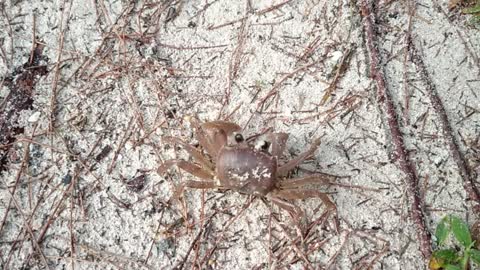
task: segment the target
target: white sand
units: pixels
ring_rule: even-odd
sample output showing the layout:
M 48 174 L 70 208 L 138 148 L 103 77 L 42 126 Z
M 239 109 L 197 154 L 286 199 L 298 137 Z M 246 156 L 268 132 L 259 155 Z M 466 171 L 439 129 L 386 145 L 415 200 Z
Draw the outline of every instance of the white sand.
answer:
M 41 245 L 41 249 L 51 269 L 171 269 L 181 263 L 199 232 L 204 231 L 185 262 L 184 269 L 198 268 L 192 262 L 203 263 L 201 269 L 275 269 L 295 260 L 291 270 L 309 267 L 296 252 L 312 250 L 307 259 L 317 269 L 364 269 L 373 261 L 372 269 L 422 269 L 425 265 L 412 224 L 408 217 L 409 201 L 402 171 L 390 159 L 391 143 L 375 99 L 375 85 L 370 78 L 360 14 L 348 1 L 292 1 L 270 12 L 260 11 L 284 1 L 207 1 L 172 1 L 178 16 L 165 23 L 169 8 L 162 12 L 161 4 L 146 5 L 140 14 L 141 3 L 129 8 L 127 1 L 80 1 L 66 8 L 61 25 L 63 1 L 17 1 L 4 3 L 13 31 L 13 42 L 8 31 L 0 31 L 0 44 L 14 63 L 0 62 L 1 75 L 7 75 L 27 61 L 31 47 L 33 19 L 35 13 L 37 39 L 45 43 L 50 73 L 39 81 L 34 98 L 34 109 L 21 117 L 29 137 L 38 118 L 37 134 L 48 129 L 61 26 L 65 33 L 58 87 L 56 128 L 54 136 L 37 136 L 32 146 L 29 167 L 22 175 L 15 196 L 25 216 L 35 211 L 30 225 L 37 237 L 67 189 L 61 180 L 80 169 L 73 191 L 68 192 Z M 181 118 L 196 113 L 204 121 L 233 114 L 230 119 L 244 127 L 246 136 L 264 131 L 268 127 L 290 134 L 286 158 L 291 158 L 308 148 L 314 137 L 323 137 L 315 157 L 302 165 L 302 169 L 351 177 L 337 180 L 343 184 L 358 185 L 378 191 L 333 187 L 325 190 L 336 204 L 341 223 L 339 235 L 334 233 L 331 220 L 324 226 L 313 226 L 311 238 L 324 245 L 298 244 L 295 252 L 290 240 L 299 235 L 288 213 L 258 199 L 242 212 L 248 196 L 230 192 L 190 190 L 185 193 L 189 216 L 188 222 L 181 224 L 182 206 L 175 202 L 166 208 L 162 205 L 173 197 L 172 185 L 194 177 L 173 169 L 163 176 L 154 171 L 163 160 L 178 157 L 188 159 L 187 154 L 163 143 L 162 136 L 177 136 L 193 144 L 192 128 Z M 475 167 L 475 140 L 480 132 L 480 69 L 470 54 L 480 55 L 480 32 L 470 25 L 468 16 L 454 16 L 451 22 L 433 6 L 436 1 L 426 0 L 417 6 L 417 15 L 413 18 L 412 38 L 421 51 L 462 147 Z M 427 223 L 431 233 L 440 218 L 451 212 L 474 223 L 459 173 L 439 129 L 440 124 L 414 65 L 408 62 L 407 71 L 410 107 L 402 121 L 407 147 L 420 175 L 422 187 L 426 186 Z M 399 111 L 403 116 L 405 105 L 403 51 L 408 21 L 407 8 L 402 1 L 382 2 L 379 23 L 379 50 L 385 63 L 386 79 Z M 24 220 L 15 207 L 10 210 L 5 228 L 0 233 L 0 267 L 6 261 L 15 239 L 25 240 L 13 252 L 8 267 L 15 270 L 28 265 L 35 269 L 46 269 L 24 230 Z M 14 185 L 25 146 L 16 143 L 10 151 L 19 157 L 3 175 L 0 184 L 0 218 L 4 216 L 10 197 L 4 185 Z M 338 82 L 333 98 L 323 105 L 319 103 L 335 73 L 334 68 L 350 48 L 353 52 L 345 74 Z M 319 199 L 309 199 L 295 203 L 307 213 L 307 223 L 316 220 L 324 210 Z M 130 191 L 124 182 L 145 173 L 145 187 L 139 192 Z M 88 173 L 87 169 L 106 145 L 114 149 Z M 259 103 L 273 87 L 279 91 L 274 102 L 270 98 L 259 112 Z M 80 155 L 84 163 L 68 156 L 67 141 L 71 142 L 73 153 Z M 311 55 L 299 61 L 309 45 L 315 46 Z M 149 25 L 149 34 L 158 26 L 158 33 L 140 36 Z M 5 15 L 1 15 L 1 29 L 7 29 Z M 122 208 L 116 200 L 131 204 L 129 209 Z M 5 97 L 9 90 L 3 86 L 0 97 Z M 173 109 L 175 119 L 165 117 Z M 35 208 L 44 187 L 43 200 Z M 117 151 L 118 155 L 109 174 L 110 167 Z M 215 213 L 208 226 L 202 226 Z M 97 141 L 99 146 L 88 156 Z M 148 263 L 144 262 L 151 247 Z M 202 195 L 206 201 L 202 211 Z M 468 50 L 459 36 L 465 39 Z M 227 93 L 228 103 L 223 105 Z

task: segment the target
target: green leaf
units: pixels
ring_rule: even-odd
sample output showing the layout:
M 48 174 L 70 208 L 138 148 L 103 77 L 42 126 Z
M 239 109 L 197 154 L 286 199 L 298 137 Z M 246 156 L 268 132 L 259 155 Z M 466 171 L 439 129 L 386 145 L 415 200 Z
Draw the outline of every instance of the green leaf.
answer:
M 433 257 L 444 260 L 445 263 L 449 263 L 454 262 L 457 258 L 458 256 L 456 251 L 452 249 L 447 249 L 445 250 L 440 250 L 436 251 L 433 253 Z
M 470 233 L 468 227 L 465 222 L 464 222 L 459 218 L 455 216 L 451 216 L 450 218 L 450 222 L 451 230 L 455 236 L 458 241 L 465 247 L 471 246 L 472 242 L 472 241 Z
M 448 236 L 449 231 L 450 231 L 448 226 L 447 225 L 447 220 L 448 216 L 444 218 L 443 218 L 437 226 L 435 234 L 437 243 L 438 246 L 442 245 Z
M 456 265 L 455 265 L 447 264 L 449 265 L 445 265 L 444 268 L 446 270 L 462 270 L 460 266 Z
M 472 260 L 474 262 L 479 265 L 480 265 L 480 251 L 476 249 L 471 249 L 470 252 L 470 257 Z
M 478 6 L 475 6 L 471 8 L 467 8 L 463 10 L 464 13 L 469 14 L 479 13 L 480 11 L 480 5 L 476 5 Z

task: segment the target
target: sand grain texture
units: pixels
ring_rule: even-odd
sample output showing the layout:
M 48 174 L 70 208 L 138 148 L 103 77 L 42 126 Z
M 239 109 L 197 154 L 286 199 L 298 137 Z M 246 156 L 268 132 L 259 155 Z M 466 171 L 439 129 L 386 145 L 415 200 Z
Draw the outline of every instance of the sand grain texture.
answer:
M 431 253 L 428 238 L 441 218 L 452 213 L 473 224 L 478 218 L 475 190 L 480 172 L 480 26 L 441 1 L 378 1 L 374 8 L 363 1 L 94 1 L 11 1 L 0 2 L 0 119 L 10 113 L 12 90 L 31 61 L 32 48 L 42 46 L 42 57 L 34 64 L 47 69 L 48 74 L 38 74 L 29 94 L 34 103 L 15 109 L 8 141 L 1 146 L 0 199 L 0 269 L 425 269 L 427 260 L 421 255 Z M 273 130 L 290 133 L 285 161 L 305 151 L 316 137 L 323 141 L 314 157 L 303 163 L 294 175 L 321 172 L 341 176 L 335 185 L 314 187 L 328 193 L 337 206 L 340 223 L 339 233 L 335 233 L 331 219 L 324 221 L 322 200 L 310 199 L 295 202 L 307 213 L 304 221 L 294 221 L 288 213 L 267 201 L 233 192 L 186 190 L 184 206 L 173 199 L 175 185 L 193 177 L 174 168 L 161 176 L 155 171 L 163 161 L 173 158 L 190 159 L 186 152 L 161 140 L 166 136 L 175 136 L 191 144 L 197 143 L 185 116 L 194 114 L 204 121 L 223 119 L 237 122 L 248 136 Z M 394 114 L 407 159 L 415 171 L 414 186 L 405 175 L 389 120 Z M 389 115 L 379 98 L 376 71 L 381 73 L 393 107 Z M 419 202 L 417 210 L 425 224 L 412 217 L 414 194 Z M 367 32 L 366 17 L 371 18 L 373 32 Z M 377 63 L 372 62 L 372 51 L 376 51 Z M 364 2 L 370 14 L 361 8 Z

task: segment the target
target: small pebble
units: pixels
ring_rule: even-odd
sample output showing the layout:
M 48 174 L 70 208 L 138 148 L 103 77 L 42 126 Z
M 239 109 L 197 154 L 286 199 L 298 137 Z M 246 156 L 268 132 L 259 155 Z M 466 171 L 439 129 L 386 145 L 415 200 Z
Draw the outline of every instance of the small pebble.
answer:
M 28 119 L 28 122 L 33 123 L 39 122 L 37 121 L 39 120 L 41 113 L 38 111 L 34 112 Z
M 69 185 L 71 183 L 72 177 L 70 174 L 68 174 L 64 176 L 62 180 L 63 184 L 65 185 Z

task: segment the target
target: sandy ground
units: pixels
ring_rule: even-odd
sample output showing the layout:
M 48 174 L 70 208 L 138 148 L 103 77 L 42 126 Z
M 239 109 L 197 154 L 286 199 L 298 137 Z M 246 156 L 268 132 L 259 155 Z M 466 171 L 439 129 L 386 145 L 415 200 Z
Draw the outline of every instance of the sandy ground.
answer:
M 29 62 L 34 39 L 44 48 L 38 65 L 47 65 L 48 74 L 39 77 L 33 88 L 31 108 L 18 111 L 18 126 L 24 128 L 9 145 L 0 179 L 0 269 L 425 269 L 426 263 L 410 212 L 412 203 L 405 174 L 399 166 L 384 112 L 377 101 L 376 83 L 370 77 L 370 53 L 367 49 L 364 23 L 357 3 L 347 1 L 31 1 L 0 1 L 1 88 L 0 97 L 4 107 L 13 89 L 5 81 L 9 78 L 18 79 L 18 68 Z M 458 168 L 427 90 L 428 84 L 408 55 L 406 39 L 410 35 L 417 55 L 421 58 L 442 101 L 461 151 L 471 171 L 479 171 L 480 127 L 480 33 L 470 17 L 448 10 L 446 1 L 425 0 L 410 9 L 405 1 L 379 1 L 376 6 L 375 34 L 387 87 L 393 99 L 408 155 L 418 172 L 420 198 L 425 202 L 424 215 L 427 231 L 433 232 L 440 218 L 454 213 L 472 225 L 476 220 Z M 160 176 L 155 170 L 163 161 L 173 158 L 190 159 L 185 151 L 162 140 L 164 136 L 175 136 L 196 145 L 192 127 L 183 118 L 188 115 L 197 115 L 203 121 L 223 119 L 239 123 L 246 136 L 272 131 L 290 133 L 285 160 L 291 159 L 307 149 L 314 139 L 321 137 L 322 142 L 315 155 L 294 171 L 292 177 L 318 172 L 340 176 L 333 185 L 309 187 L 327 193 L 337 206 L 340 227 L 336 233 L 333 220 L 324 216 L 325 207 L 319 199 L 298 200 L 294 203 L 306 212 L 305 219 L 300 221 L 270 202 L 229 191 L 209 190 L 186 190 L 183 204 L 173 199 L 174 186 L 193 177 L 175 168 Z

